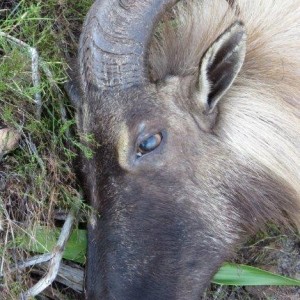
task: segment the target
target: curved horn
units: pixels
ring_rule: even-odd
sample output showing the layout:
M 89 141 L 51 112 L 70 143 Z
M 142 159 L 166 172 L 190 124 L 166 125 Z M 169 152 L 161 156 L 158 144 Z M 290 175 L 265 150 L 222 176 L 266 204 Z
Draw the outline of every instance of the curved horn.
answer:
M 92 84 L 103 90 L 116 89 L 124 89 L 133 86 L 143 84 L 148 82 L 148 72 L 146 64 L 148 43 L 155 25 L 159 19 L 161 13 L 165 11 L 168 7 L 173 5 L 180 0 L 96 0 L 89 12 L 84 25 L 80 43 L 79 56 L 80 72 L 83 92 L 85 92 L 87 85 Z

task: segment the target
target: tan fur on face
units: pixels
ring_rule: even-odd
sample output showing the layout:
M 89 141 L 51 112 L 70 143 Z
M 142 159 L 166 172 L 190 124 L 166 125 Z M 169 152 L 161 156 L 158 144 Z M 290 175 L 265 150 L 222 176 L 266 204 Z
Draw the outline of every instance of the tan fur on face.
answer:
M 150 66 L 152 81 L 162 80 L 169 74 L 183 77 L 197 74 L 200 60 L 205 51 L 218 36 L 236 20 L 241 20 L 245 25 L 248 37 L 245 62 L 235 82 L 229 91 L 219 103 L 219 118 L 214 130 L 221 142 L 229 146 L 232 151 L 243 156 L 250 166 L 253 160 L 260 165 L 270 174 L 280 178 L 283 184 L 288 186 L 300 203 L 300 54 L 300 0 L 294 0 L 283 1 L 277 0 L 240 0 L 235 2 L 239 8 L 238 16 L 236 10 L 232 10 L 226 1 L 209 0 L 199 1 L 182 1 L 172 12 L 178 23 L 164 21 L 158 28 L 156 38 L 152 42 L 150 53 Z M 289 216 L 300 225 L 300 214 L 296 211 L 288 211 Z
M 118 161 L 120 165 L 123 169 L 127 169 L 129 168 L 128 163 L 128 153 L 131 148 L 130 145 L 129 129 L 125 123 L 122 123 L 120 127 L 118 142 L 117 149 L 118 157 Z
M 92 48 L 109 41 L 121 49 L 123 41 L 115 38 L 134 21 L 120 16 L 112 19 L 111 30 L 102 30 L 99 22 L 99 37 L 85 30 L 81 40 L 86 46 L 79 59 L 87 63 L 80 73 L 80 82 L 83 105 L 78 107 L 78 126 L 81 133 L 93 134 L 96 142 L 92 146 L 93 156 L 90 160 L 82 156 L 82 184 L 86 197 L 98 215 L 90 221 L 87 273 L 87 297 L 92 299 L 113 298 L 147 298 L 198 299 L 217 269 L 243 239 L 260 229 L 269 221 L 285 226 L 291 219 L 300 224 L 300 0 L 181 0 L 171 11 L 165 12 L 144 58 L 149 68 L 150 82 L 141 80 L 140 84 L 127 87 L 126 69 L 136 70 L 135 62 L 123 65 L 116 71 L 115 49 L 105 54 L 107 61 L 100 59 Z M 233 24 L 239 24 L 247 41 L 243 44 L 242 59 L 228 59 L 228 54 L 234 53 L 239 40 L 237 36 L 224 44 L 213 63 L 203 56 Z M 162 144 L 142 157 L 138 157 L 136 151 L 141 139 L 161 132 Z M 213 115 L 205 115 L 200 103 L 210 105 L 219 88 L 227 87 L 219 98 Z M 199 84 L 201 71 L 205 73 L 203 77 L 211 89 L 203 94 L 203 85 Z M 150 13 L 153 4 L 165 1 L 134 1 L 127 2 L 147 5 Z M 127 1 L 99 1 L 99 10 L 102 3 L 123 4 Z M 128 41 L 130 45 L 141 37 L 139 32 Z M 232 73 L 233 68 L 227 66 L 238 63 L 238 72 Z M 229 85 L 223 84 L 222 79 L 234 78 Z M 200 63 L 206 62 L 209 67 L 201 69 Z M 124 20 L 126 27 L 119 26 Z M 97 62 L 104 63 L 99 69 Z M 203 95 L 208 99 L 198 99 Z M 228 74 L 237 76 L 227 78 Z

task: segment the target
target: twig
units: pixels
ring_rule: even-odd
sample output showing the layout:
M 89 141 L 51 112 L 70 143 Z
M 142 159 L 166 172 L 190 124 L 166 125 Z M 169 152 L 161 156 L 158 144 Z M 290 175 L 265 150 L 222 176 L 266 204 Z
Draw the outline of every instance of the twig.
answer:
M 9 41 L 17 45 L 26 49 L 28 49 L 27 50 L 31 57 L 32 80 L 34 88 L 36 89 L 35 95 L 35 99 L 36 109 L 37 118 L 40 119 L 41 115 L 42 101 L 41 93 L 39 92 L 40 82 L 40 76 L 38 67 L 39 61 L 39 56 L 37 50 L 24 42 L 4 32 L 0 31 L 0 37 L 3 37 Z
M 12 235 L 12 240 L 16 239 L 15 238 L 13 229 L 12 224 L 12 220 L 11 222 L 10 217 L 5 207 L 3 207 L 1 201 L 0 204 L 1 204 L 3 211 L 4 216 L 5 214 L 5 219 L 7 224 L 6 228 L 6 232 L 4 246 L 2 249 L 1 267 L 0 272 L 2 275 L 3 273 L 5 258 L 5 254 L 7 250 L 7 248 L 9 237 L 9 230 L 10 232 L 11 237 Z
M 39 121 L 41 117 L 42 103 L 42 99 L 41 94 L 39 91 L 40 83 L 40 79 L 39 66 L 40 66 L 47 78 L 49 82 L 51 87 L 55 93 L 59 101 L 60 110 L 61 118 L 64 123 L 67 122 L 67 113 L 65 108 L 63 104 L 63 101 L 60 89 L 56 83 L 50 70 L 46 63 L 40 58 L 36 49 L 30 46 L 24 42 L 4 32 L 0 31 L 0 37 L 3 37 L 17 45 L 23 47 L 27 50 L 31 57 L 32 81 L 36 91 L 35 96 L 36 114 Z M 70 132 L 67 128 L 66 133 L 67 137 L 70 137 Z
M 4 258 L 4 254 L 5 254 L 8 242 L 8 234 L 9 234 L 8 230 L 6 230 L 5 239 L 4 247 L 2 251 L 3 251 L 3 257 L 2 255 L 1 261 L 0 274 L 3 274 L 4 264 L 5 260 Z
M 78 209 L 75 212 L 73 211 L 70 212 L 65 222 L 58 240 L 57 243 L 52 252 L 53 256 L 49 263 L 49 267 L 48 271 L 44 277 L 26 292 L 21 294 L 20 299 L 22 300 L 26 300 L 36 296 L 49 286 L 55 279 L 58 273 L 64 250 L 66 244 L 70 236 L 72 227 L 75 220 L 75 216 L 77 215 Z
M 61 263 L 56 279 L 56 281 L 61 283 L 77 292 L 83 292 L 83 283 L 84 273 L 83 268 L 77 265 L 71 266 Z M 9 273 L 13 273 L 16 272 L 21 271 L 27 268 L 36 266 L 37 264 L 41 265 L 33 269 L 32 272 L 41 275 L 45 274 L 47 272 L 48 268 L 46 263 L 53 258 L 54 254 L 52 253 L 46 253 L 46 254 L 34 256 L 22 262 L 18 262 L 17 265 L 12 265 L 9 269 Z M 5 276 L 1 271 L 0 278 Z
M 52 253 L 47 253 L 45 254 L 32 257 L 25 261 L 18 263 L 18 264 L 11 267 L 10 268 L 9 273 L 13 273 L 14 272 L 23 270 L 29 267 L 31 267 L 35 265 L 47 262 L 53 258 L 54 254 Z M 0 274 L 0 277 L 3 277 L 3 274 Z
M 60 283 L 66 286 L 79 293 L 83 292 L 84 270 L 82 269 L 84 268 L 77 265 L 70 266 L 63 263 L 62 263 L 60 267 L 59 272 L 55 281 Z M 45 273 L 43 272 L 47 271 L 47 269 L 46 264 L 43 264 L 39 266 L 38 265 L 38 269 L 33 269 L 32 272 L 40 275 Z

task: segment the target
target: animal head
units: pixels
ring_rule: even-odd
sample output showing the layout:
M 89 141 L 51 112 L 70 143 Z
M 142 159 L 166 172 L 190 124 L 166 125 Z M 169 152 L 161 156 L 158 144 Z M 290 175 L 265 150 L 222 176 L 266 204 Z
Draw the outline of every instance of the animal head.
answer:
M 282 179 L 286 161 L 278 155 L 274 159 L 283 169 L 268 166 L 268 156 L 273 150 L 282 153 L 284 148 L 277 147 L 279 136 L 292 136 L 295 129 L 286 123 L 280 131 L 274 118 L 274 108 L 268 111 L 268 105 L 281 107 L 282 99 L 278 86 L 275 94 L 267 84 L 274 76 L 260 82 L 258 89 L 253 82 L 260 79 L 259 66 L 251 65 L 258 56 L 259 51 L 255 49 L 255 32 L 244 25 L 241 12 L 244 8 L 234 9 L 234 1 L 179 1 L 174 1 L 97 0 L 89 11 L 81 36 L 78 62 L 80 94 L 76 101 L 79 132 L 93 135 L 98 146 L 93 146 L 94 154 L 92 159 L 82 159 L 83 187 L 87 198 L 97 213 L 90 221 L 86 287 L 88 299 L 198 299 L 215 272 L 245 234 L 256 230 L 267 220 L 285 222 L 286 213 L 295 217 L 298 212 L 298 191 L 292 183 Z M 290 142 L 289 153 L 297 153 L 296 143 Z M 266 104 L 261 111 L 257 107 L 275 97 L 272 104 Z M 288 176 L 296 182 L 296 173 L 289 169 Z M 248 134 L 249 141 L 241 139 L 242 133 Z M 291 103 L 286 115 L 290 115 L 293 107 Z M 297 129 L 300 122 L 294 117 Z M 269 115 L 270 120 L 260 120 Z M 260 130 L 265 128 L 265 136 Z

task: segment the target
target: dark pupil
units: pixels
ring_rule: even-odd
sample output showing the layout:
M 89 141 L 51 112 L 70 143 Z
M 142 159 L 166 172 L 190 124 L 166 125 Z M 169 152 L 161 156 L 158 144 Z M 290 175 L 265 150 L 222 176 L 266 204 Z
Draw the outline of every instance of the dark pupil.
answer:
M 143 154 L 153 151 L 156 147 L 157 148 L 161 142 L 162 137 L 161 134 L 157 134 L 153 135 L 143 141 L 142 142 L 139 146 L 139 151 L 142 155 Z

